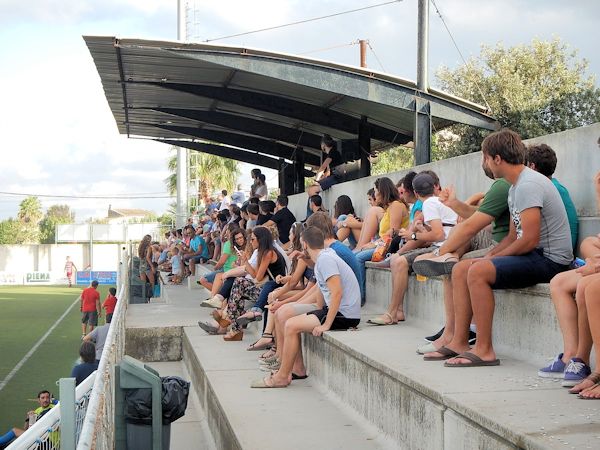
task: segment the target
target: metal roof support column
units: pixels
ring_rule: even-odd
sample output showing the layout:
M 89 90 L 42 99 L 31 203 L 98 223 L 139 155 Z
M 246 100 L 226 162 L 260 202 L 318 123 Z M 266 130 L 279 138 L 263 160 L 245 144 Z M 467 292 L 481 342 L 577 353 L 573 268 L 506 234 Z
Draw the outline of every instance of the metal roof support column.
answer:
M 302 193 L 305 191 L 305 177 L 304 179 L 305 171 L 304 167 L 305 165 L 305 155 L 304 148 L 300 146 L 296 147 L 294 162 L 294 175 L 293 180 L 294 184 L 293 188 L 295 194 Z
M 431 162 L 431 128 L 430 105 L 428 101 L 416 97 L 415 118 L 415 127 L 414 146 L 415 165 L 419 165 Z
M 367 177 L 371 175 L 371 165 L 370 161 L 371 149 L 371 130 L 366 116 L 362 116 L 358 132 L 358 141 L 360 156 L 360 162 L 359 177 Z

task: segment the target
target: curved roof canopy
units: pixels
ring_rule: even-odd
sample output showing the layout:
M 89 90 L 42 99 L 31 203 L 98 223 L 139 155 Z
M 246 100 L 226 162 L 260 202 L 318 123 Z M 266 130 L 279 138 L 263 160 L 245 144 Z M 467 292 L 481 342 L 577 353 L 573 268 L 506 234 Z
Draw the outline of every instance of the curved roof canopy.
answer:
M 368 124 L 371 149 L 376 150 L 413 141 L 416 113 L 430 116 L 433 129 L 438 130 L 454 123 L 461 123 L 489 129 L 496 129 L 496 121 L 487 114 L 482 106 L 433 90 L 426 93 L 419 91 L 413 82 L 365 69 L 273 52 L 218 45 L 85 36 L 85 40 L 98 70 L 106 96 L 120 132 L 129 136 L 141 136 L 276 169 L 279 159 L 293 160 L 297 146 L 304 149 L 304 163 L 315 166 L 320 164 L 320 139 L 325 132 L 342 141 L 344 149 L 357 149 L 359 128 Z

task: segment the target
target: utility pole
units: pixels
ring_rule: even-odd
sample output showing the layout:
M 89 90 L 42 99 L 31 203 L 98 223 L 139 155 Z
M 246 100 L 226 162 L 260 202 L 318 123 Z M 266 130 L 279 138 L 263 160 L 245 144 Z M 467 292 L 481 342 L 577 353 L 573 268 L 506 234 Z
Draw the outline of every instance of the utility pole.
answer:
M 367 67 L 366 58 L 367 45 L 368 41 L 363 39 L 359 39 L 360 53 L 360 66 L 361 68 L 365 68 Z
M 428 100 L 419 96 L 415 97 L 415 129 L 413 140 L 415 147 L 414 151 L 415 161 L 415 165 L 419 165 L 427 163 L 431 161 L 431 127 L 430 104 Z M 428 93 L 428 35 L 429 13 L 429 0 L 418 0 L 418 30 L 417 73 L 417 87 L 420 92 Z
M 188 150 L 178 146 L 177 151 L 177 197 L 176 220 L 176 227 L 181 228 L 185 225 L 188 212 Z M 186 14 L 186 0 L 177 0 L 177 39 L 182 42 L 187 39 Z

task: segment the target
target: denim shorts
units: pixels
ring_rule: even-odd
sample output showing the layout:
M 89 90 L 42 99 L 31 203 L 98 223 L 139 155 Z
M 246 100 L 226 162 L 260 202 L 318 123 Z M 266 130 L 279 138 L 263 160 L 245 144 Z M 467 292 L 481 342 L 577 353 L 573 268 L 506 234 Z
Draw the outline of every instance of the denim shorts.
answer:
M 217 269 L 217 270 L 209 272 L 202 276 L 206 281 L 210 283 L 214 283 L 215 278 L 218 273 L 223 273 L 223 269 Z
M 332 175 L 319 180 L 318 182 L 320 186 L 322 191 L 325 191 L 329 189 L 334 185 L 339 183 L 339 179 Z
M 569 265 L 562 265 L 554 262 L 543 256 L 543 249 L 537 249 L 524 255 L 492 257 L 491 261 L 496 270 L 496 279 L 491 289 L 515 289 L 529 287 L 539 283 L 548 283 L 557 274 L 569 269 Z

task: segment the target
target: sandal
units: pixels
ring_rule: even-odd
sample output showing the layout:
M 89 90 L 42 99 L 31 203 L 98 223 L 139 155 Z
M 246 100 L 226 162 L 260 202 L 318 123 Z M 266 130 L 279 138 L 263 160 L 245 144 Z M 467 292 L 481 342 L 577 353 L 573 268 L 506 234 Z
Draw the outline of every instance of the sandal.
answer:
M 243 316 L 236 319 L 236 323 L 241 327 L 247 326 L 250 323 L 256 321 L 261 321 L 262 319 L 262 313 L 257 312 L 253 312 L 253 316 L 251 317 L 243 317 Z
M 261 361 L 267 360 L 267 359 L 271 358 L 276 355 L 276 348 L 274 345 L 271 349 L 266 352 L 265 352 L 259 356 L 258 360 Z
M 581 393 L 586 390 L 594 388 L 594 386 L 598 385 L 600 382 L 600 373 L 596 372 L 595 372 L 591 374 L 584 380 L 588 380 L 593 383 L 592 386 L 582 389 L 578 391 L 572 391 L 572 389 L 569 390 L 569 393 L 578 394 L 578 397 L 584 399 L 589 399 L 581 396 Z
M 256 351 L 269 349 L 273 346 L 274 340 L 274 336 L 270 333 L 263 333 L 261 337 L 247 348 L 247 351 Z M 265 344 L 257 345 L 257 343 L 262 339 L 267 339 L 271 341 Z
M 398 322 L 392 318 L 392 316 L 387 312 L 380 316 L 372 319 L 367 320 L 367 323 L 377 325 L 383 326 L 384 325 L 396 325 Z

